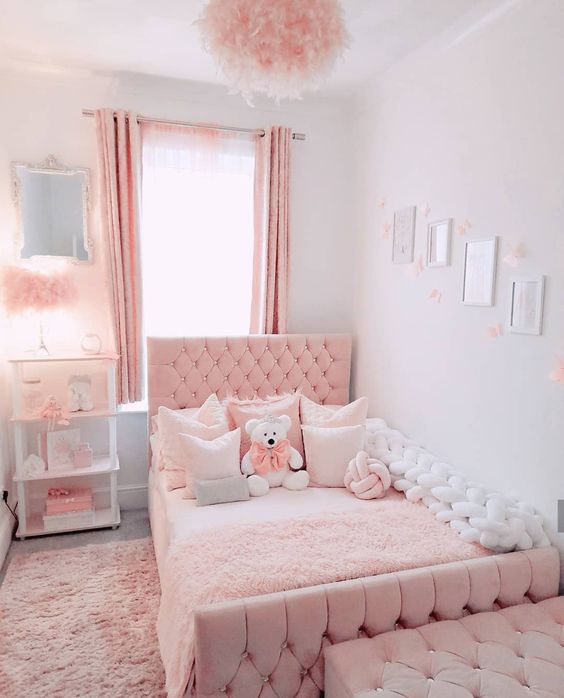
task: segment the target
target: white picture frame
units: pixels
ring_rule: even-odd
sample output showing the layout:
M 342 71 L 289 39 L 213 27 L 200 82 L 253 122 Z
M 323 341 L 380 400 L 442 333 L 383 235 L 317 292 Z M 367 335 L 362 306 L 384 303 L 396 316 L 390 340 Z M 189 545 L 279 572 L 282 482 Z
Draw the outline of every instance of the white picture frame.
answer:
M 485 238 L 466 241 L 464 253 L 464 264 L 462 298 L 462 304 L 476 306 L 494 306 L 497 259 L 498 238 L 495 236 L 490 238 Z
M 429 223 L 428 227 L 427 242 L 427 267 L 441 267 L 450 265 L 451 253 L 451 242 L 453 221 L 452 217 L 442 220 Z
M 510 282 L 509 327 L 510 333 L 536 335 L 542 334 L 542 323 L 545 279 L 543 275 L 535 277 L 511 277 Z
M 412 263 L 414 259 L 414 245 L 415 229 L 416 207 L 411 206 L 394 212 L 393 240 L 392 262 L 395 264 L 403 264 Z

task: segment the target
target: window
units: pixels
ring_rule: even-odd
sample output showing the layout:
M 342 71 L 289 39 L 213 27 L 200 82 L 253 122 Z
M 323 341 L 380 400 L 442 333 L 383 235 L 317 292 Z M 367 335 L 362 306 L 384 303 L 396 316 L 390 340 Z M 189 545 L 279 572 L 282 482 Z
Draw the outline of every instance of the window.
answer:
M 143 290 L 143 319 L 145 336 L 219 335 L 248 334 L 251 306 L 254 234 L 253 218 L 254 202 L 255 135 L 152 124 L 144 124 L 141 246 Z

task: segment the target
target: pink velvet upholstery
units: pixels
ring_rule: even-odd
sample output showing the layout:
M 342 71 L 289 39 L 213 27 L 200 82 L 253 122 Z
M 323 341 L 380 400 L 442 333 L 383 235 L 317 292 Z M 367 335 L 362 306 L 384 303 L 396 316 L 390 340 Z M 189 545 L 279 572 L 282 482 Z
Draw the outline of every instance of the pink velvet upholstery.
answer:
M 431 621 L 460 619 L 467 614 L 486 612 L 531 601 L 536 602 L 553 597 L 558 592 L 559 558 L 555 548 L 540 548 L 530 550 L 313 587 L 200 607 L 195 614 L 195 687 L 192 692 L 200 698 L 219 697 L 226 694 L 233 698 L 317 698 L 324 686 L 323 650 L 331 645 L 362 637 L 370 638 L 397 628 L 415 628 Z M 435 694 L 455 698 L 455 693 Z M 478 624 L 474 632 L 481 632 Z
M 341 405 L 348 403 L 350 374 L 351 336 L 342 334 L 328 335 L 259 335 L 229 337 L 148 338 L 148 378 L 149 420 L 161 405 L 174 409 L 200 406 L 210 394 L 215 393 L 221 398 L 231 395 L 244 399 L 291 392 L 301 388 L 304 394 L 316 402 Z
M 428 624 L 415 629 L 390 632 L 371 639 L 359 639 L 328 648 L 325 653 L 325 698 L 366 698 L 370 696 L 416 698 L 421 696 L 453 698 L 527 698 L 553 698 L 564 695 L 564 597 L 556 597 L 534 604 L 528 603 L 501 610 L 468 616 L 461 619 Z

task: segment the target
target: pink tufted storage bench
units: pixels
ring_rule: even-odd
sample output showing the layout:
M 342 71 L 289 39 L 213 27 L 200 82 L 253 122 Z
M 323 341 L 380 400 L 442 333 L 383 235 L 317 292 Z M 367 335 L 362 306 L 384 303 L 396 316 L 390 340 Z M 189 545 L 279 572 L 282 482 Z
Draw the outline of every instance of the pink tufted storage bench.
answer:
M 325 651 L 325 698 L 564 698 L 564 597 L 554 597 L 532 603 L 537 597 L 529 592 L 525 597 L 526 603 L 473 614 L 457 619 L 428 623 L 415 628 L 396 629 L 370 638 L 362 638 L 327 647 Z M 558 557 L 554 549 L 546 549 L 548 553 L 543 561 L 546 577 L 556 594 L 559 569 Z M 474 602 L 488 591 L 475 589 Z

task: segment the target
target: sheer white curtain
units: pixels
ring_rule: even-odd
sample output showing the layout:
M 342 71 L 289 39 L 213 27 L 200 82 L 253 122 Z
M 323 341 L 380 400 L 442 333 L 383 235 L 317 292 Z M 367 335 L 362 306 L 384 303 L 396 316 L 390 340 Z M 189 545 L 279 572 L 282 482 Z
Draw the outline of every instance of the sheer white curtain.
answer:
M 141 242 L 143 281 L 143 316 L 145 336 L 211 335 L 248 334 L 252 291 L 254 232 L 254 184 L 256 135 L 144 123 L 142 127 L 143 169 Z

